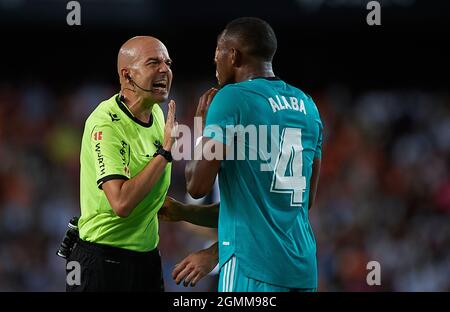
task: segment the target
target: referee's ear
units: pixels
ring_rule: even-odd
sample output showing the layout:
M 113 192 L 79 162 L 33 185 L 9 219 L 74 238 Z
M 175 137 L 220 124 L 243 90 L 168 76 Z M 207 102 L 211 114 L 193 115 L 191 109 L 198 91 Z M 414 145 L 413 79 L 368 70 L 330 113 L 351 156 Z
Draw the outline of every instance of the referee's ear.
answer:
M 130 83 L 131 78 L 130 76 L 129 69 L 127 68 L 121 68 L 119 74 L 119 79 L 121 84 L 126 83 L 124 82 Z

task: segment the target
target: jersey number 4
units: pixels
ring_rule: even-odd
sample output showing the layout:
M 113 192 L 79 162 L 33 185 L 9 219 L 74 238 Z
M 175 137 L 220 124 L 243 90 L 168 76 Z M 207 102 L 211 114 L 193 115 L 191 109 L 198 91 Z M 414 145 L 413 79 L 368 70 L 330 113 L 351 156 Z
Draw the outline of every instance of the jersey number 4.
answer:
M 285 128 L 283 131 L 280 143 L 280 152 L 277 159 L 271 185 L 271 192 L 282 193 L 286 193 L 291 195 L 291 206 L 301 206 L 303 201 L 303 193 L 306 188 L 306 180 L 305 176 L 302 176 L 303 166 L 303 159 L 302 154 L 303 148 L 301 140 L 301 129 L 297 128 Z

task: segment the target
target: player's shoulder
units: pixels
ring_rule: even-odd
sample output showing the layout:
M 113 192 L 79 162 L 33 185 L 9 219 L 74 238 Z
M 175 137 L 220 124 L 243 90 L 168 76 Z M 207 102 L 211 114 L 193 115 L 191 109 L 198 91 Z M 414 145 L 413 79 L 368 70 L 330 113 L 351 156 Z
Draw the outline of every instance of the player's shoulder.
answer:
M 318 109 L 314 100 L 311 95 L 305 92 L 301 89 L 297 87 L 285 82 L 287 88 L 291 88 L 294 93 L 296 93 L 298 98 L 304 101 L 305 105 L 307 105 L 313 108 L 313 110 L 317 112 L 318 114 Z
M 289 83 L 285 82 L 287 88 L 291 89 L 294 93 L 296 93 L 298 97 L 299 97 L 305 101 L 311 102 L 314 103 L 314 102 L 311 96 L 298 87 L 295 86 Z
M 232 84 L 228 84 L 220 88 L 217 93 L 216 96 L 221 97 L 239 96 L 239 92 L 240 94 L 242 91 L 242 87 L 238 84 L 240 83 L 230 83 Z
M 226 102 L 230 105 L 247 102 L 249 95 L 253 94 L 259 90 L 259 87 L 252 84 L 249 80 L 240 82 L 231 83 L 224 86 L 219 90 L 214 98 L 217 102 L 219 101 Z
M 116 102 L 118 94 L 112 95 L 112 97 L 101 102 L 99 104 L 89 116 L 86 121 L 86 126 L 91 126 L 109 124 L 115 121 L 121 120 L 119 119 L 117 110 L 118 106 Z
M 253 92 L 253 91 L 267 88 L 267 86 L 266 82 L 271 80 L 261 79 L 250 79 L 244 81 L 238 82 L 231 85 L 229 85 L 235 88 L 233 89 L 237 91 L 235 92 L 239 92 L 239 91 L 244 93 L 249 92 Z

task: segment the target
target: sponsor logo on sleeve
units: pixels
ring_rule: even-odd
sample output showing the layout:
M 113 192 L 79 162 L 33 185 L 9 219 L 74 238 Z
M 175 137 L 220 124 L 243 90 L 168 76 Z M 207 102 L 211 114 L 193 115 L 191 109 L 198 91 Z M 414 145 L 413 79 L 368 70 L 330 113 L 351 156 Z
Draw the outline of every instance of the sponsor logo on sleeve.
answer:
M 106 172 L 105 167 L 104 158 L 102 154 L 100 146 L 100 142 L 96 144 L 95 152 L 97 153 L 97 160 L 100 171 L 100 175 L 103 176 L 105 173 Z
M 95 132 L 93 135 L 93 139 L 96 141 L 99 141 L 103 139 L 102 132 L 103 131 L 97 131 L 99 132 Z
M 126 142 L 122 140 L 121 143 L 121 147 L 120 152 L 122 163 L 124 167 L 124 173 L 128 176 L 130 175 L 129 162 L 130 155 L 130 150 L 129 146 Z M 127 160 L 128 157 L 128 162 Z

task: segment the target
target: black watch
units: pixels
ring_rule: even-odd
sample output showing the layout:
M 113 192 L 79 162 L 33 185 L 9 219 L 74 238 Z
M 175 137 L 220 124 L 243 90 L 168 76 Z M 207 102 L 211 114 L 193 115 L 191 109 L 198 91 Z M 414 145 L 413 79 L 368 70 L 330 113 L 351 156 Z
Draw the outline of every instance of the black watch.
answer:
M 164 157 L 168 162 L 172 162 L 173 159 L 170 151 L 165 150 L 162 145 L 158 142 L 154 144 L 157 148 L 156 152 L 154 153 L 153 157 L 155 157 L 158 155 L 160 155 Z

